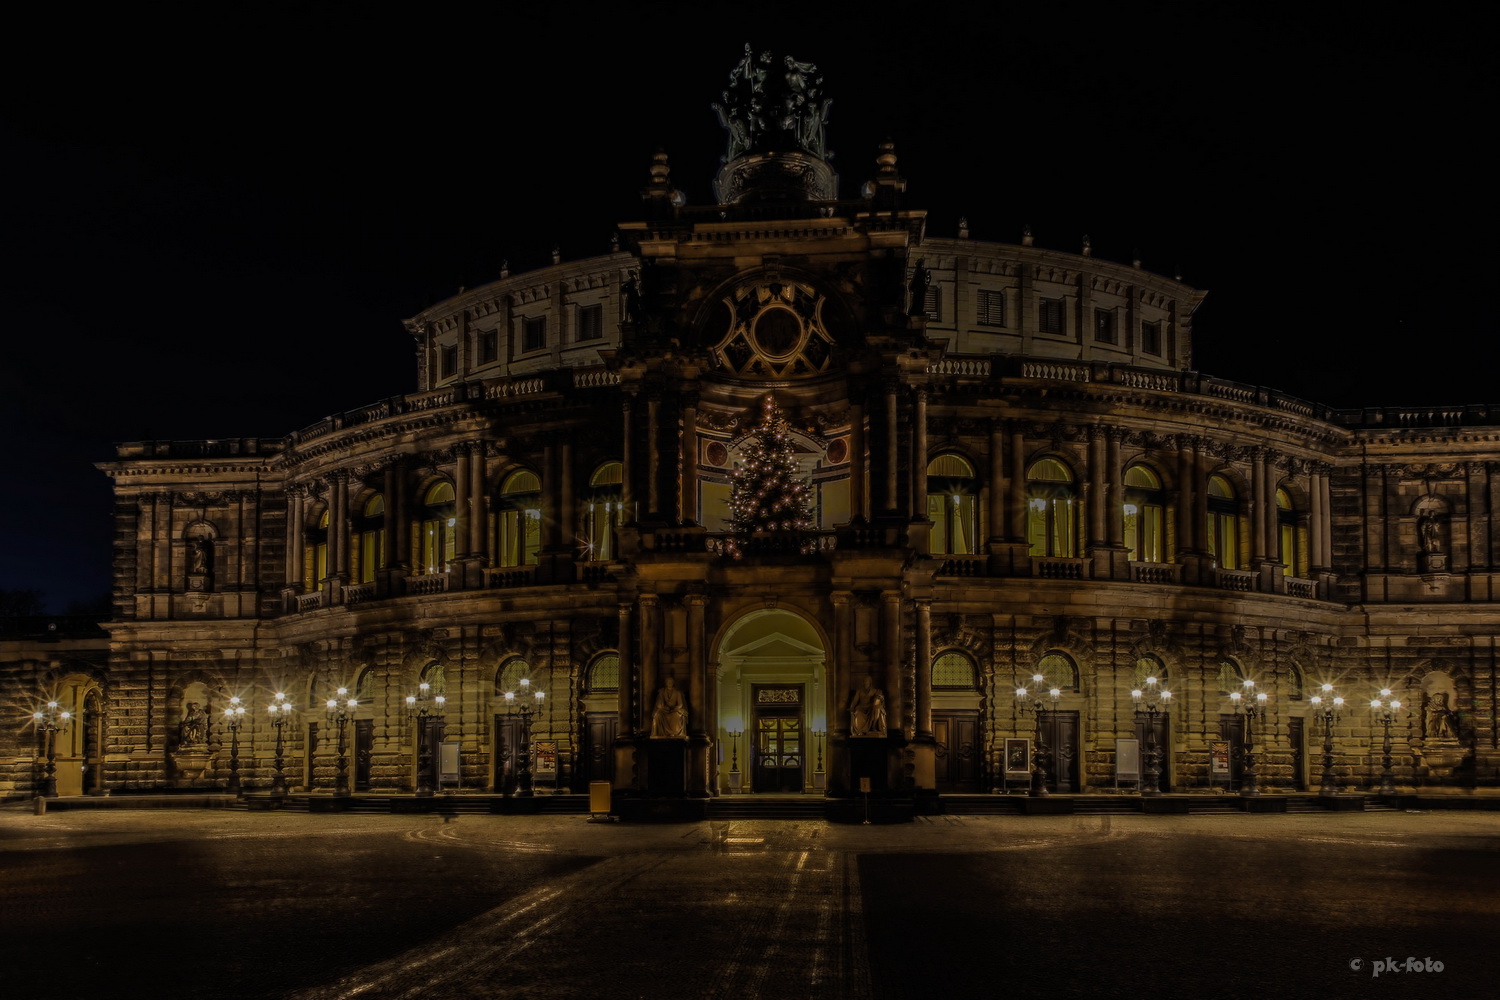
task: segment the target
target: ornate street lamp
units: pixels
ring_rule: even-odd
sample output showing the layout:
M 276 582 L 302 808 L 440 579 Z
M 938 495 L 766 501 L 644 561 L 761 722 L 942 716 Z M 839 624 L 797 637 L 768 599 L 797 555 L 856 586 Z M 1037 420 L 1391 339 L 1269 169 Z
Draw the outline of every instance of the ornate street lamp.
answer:
M 1023 713 L 1030 709 L 1035 718 L 1035 750 L 1033 757 L 1029 795 L 1033 797 L 1045 797 L 1051 795 L 1047 785 L 1048 769 L 1051 763 L 1051 756 L 1046 743 L 1042 718 L 1043 711 L 1057 711 L 1061 692 L 1058 687 L 1049 687 L 1043 675 L 1036 672 L 1029 682 L 1017 687 L 1016 694 L 1019 709 Z
M 283 728 L 291 719 L 294 708 L 283 692 L 276 692 L 268 709 L 270 721 L 275 733 L 275 747 L 274 770 L 271 792 L 273 796 L 284 797 L 286 793 L 286 784 L 284 772 L 283 739 Z
M 434 794 L 432 759 L 432 721 L 442 720 L 445 701 L 444 695 L 433 696 L 429 682 L 420 682 L 417 695 L 406 696 L 406 713 L 415 723 L 413 734 L 414 748 L 417 754 L 417 783 L 416 796 L 429 797 Z
M 238 748 L 238 734 L 247 710 L 238 696 L 231 696 L 227 707 L 223 709 L 224 724 L 230 734 L 231 744 L 230 772 L 227 789 L 228 792 L 237 796 L 241 794 L 240 767 Z
M 326 716 L 328 721 L 337 725 L 337 767 L 334 792 L 335 797 L 346 797 L 350 795 L 350 790 L 347 769 L 347 755 L 346 732 L 348 720 L 354 713 L 358 705 L 357 701 L 345 687 L 337 688 L 336 698 L 328 699 L 326 703 Z
M 1332 684 L 1326 683 L 1321 686 L 1320 693 L 1313 695 L 1310 699 L 1315 717 L 1320 717 L 1324 723 L 1325 733 L 1323 759 L 1323 769 L 1319 796 L 1334 796 L 1338 794 L 1338 788 L 1334 773 L 1333 729 L 1345 703 L 1345 699 L 1337 694 Z
M 520 718 L 522 739 L 517 764 L 518 797 L 533 797 L 530 751 L 532 722 L 535 712 L 539 710 L 546 694 L 540 690 L 534 691 L 534 697 L 528 699 L 527 694 L 533 694 L 530 689 L 530 679 L 523 677 L 520 681 L 520 697 L 513 691 L 503 693 L 509 713 Z
M 1160 687 L 1159 680 L 1154 676 L 1148 676 L 1145 680 L 1143 689 L 1135 689 L 1130 693 L 1138 711 L 1144 711 L 1148 717 L 1146 730 L 1147 740 L 1145 755 L 1145 780 L 1142 784 L 1140 793 L 1144 796 L 1159 796 L 1162 752 L 1156 738 L 1156 717 L 1167 710 L 1171 703 L 1172 693 Z
M 40 793 L 41 797 L 57 797 L 55 748 L 56 734 L 60 731 L 65 731 L 71 724 L 73 716 L 70 711 L 62 710 L 58 701 L 52 700 L 47 702 L 44 709 L 34 712 L 32 716 L 33 722 L 37 729 L 44 734 L 44 747 L 46 764 L 42 788 Z
M 1255 767 L 1253 727 L 1254 720 L 1267 706 L 1269 696 L 1264 692 L 1255 692 L 1255 682 L 1249 678 L 1242 680 L 1242 691 L 1232 692 L 1229 696 L 1233 711 L 1243 713 L 1244 720 L 1242 732 L 1242 755 L 1243 767 L 1240 794 L 1246 798 L 1260 795 Z
M 1391 742 L 1391 726 L 1402 707 L 1402 703 L 1393 697 L 1391 689 L 1382 687 L 1378 696 L 1370 701 L 1370 707 L 1375 720 L 1383 727 L 1383 754 L 1382 775 L 1379 793 L 1383 795 L 1396 795 L 1392 765 Z

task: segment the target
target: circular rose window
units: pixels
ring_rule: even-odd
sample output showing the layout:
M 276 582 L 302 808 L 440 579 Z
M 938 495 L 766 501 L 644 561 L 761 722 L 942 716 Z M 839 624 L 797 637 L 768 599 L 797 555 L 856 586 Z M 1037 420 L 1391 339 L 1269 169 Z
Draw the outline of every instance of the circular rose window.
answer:
M 777 307 L 765 309 L 755 320 L 753 331 L 756 346 L 762 354 L 771 359 L 783 359 L 792 354 L 800 343 L 802 332 L 802 323 L 790 309 Z

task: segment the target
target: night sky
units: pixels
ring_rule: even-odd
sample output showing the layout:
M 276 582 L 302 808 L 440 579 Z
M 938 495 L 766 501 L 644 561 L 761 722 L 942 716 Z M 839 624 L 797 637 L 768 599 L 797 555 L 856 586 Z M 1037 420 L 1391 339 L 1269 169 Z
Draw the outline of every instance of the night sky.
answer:
M 614 224 L 636 218 L 652 152 L 662 146 L 691 204 L 707 204 L 724 137 L 710 109 L 745 43 L 817 63 L 834 104 L 828 132 L 846 198 L 872 173 L 876 144 L 894 139 L 911 206 L 929 210 L 929 234 L 951 236 L 966 215 L 974 238 L 1016 243 L 1028 223 L 1038 245 L 1076 253 L 1086 232 L 1097 256 L 1173 274 L 1211 293 L 1196 319 L 1196 369 L 1338 406 L 1496 402 L 1495 124 L 1494 16 L 1465 6 L 1375 20 L 1364 5 L 1320 5 L 1314 15 L 1217 4 L 1019 12 L 1004 5 L 917 4 L 878 19 L 875 4 L 747 5 L 715 20 L 704 4 L 568 5 L 517 15 L 512 4 L 388 10 L 383 4 L 176 4 L 103 14 L 82 7 L 57 16 L 10 15 L 0 128 L 5 329 L 0 341 L 5 473 L 0 493 L 0 588 L 40 588 L 54 613 L 109 589 L 109 480 L 94 468 L 122 440 L 278 437 L 330 414 L 415 388 L 414 344 L 399 321 L 465 287 L 547 263 L 554 244 L 570 259 L 605 253 Z

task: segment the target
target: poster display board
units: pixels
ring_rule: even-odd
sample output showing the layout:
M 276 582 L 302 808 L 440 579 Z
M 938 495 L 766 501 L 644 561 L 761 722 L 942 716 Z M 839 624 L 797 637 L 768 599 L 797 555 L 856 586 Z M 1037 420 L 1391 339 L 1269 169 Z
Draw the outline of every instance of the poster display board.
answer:
M 1141 777 L 1139 740 L 1132 738 L 1116 739 L 1116 784 L 1125 781 L 1138 783 Z
M 558 743 L 554 740 L 539 740 L 534 743 L 533 776 L 537 779 L 550 782 L 555 781 L 557 775 L 558 755 Z
M 438 784 L 440 788 L 450 786 L 457 788 L 460 783 L 460 744 L 456 741 L 443 741 L 438 748 Z
M 1210 779 L 1212 784 L 1229 784 L 1231 779 L 1230 744 L 1227 740 L 1209 741 L 1210 773 Z
M 1008 738 L 1004 740 L 1005 766 L 1005 776 L 1007 780 L 1029 780 L 1031 775 L 1031 741 L 1026 738 Z

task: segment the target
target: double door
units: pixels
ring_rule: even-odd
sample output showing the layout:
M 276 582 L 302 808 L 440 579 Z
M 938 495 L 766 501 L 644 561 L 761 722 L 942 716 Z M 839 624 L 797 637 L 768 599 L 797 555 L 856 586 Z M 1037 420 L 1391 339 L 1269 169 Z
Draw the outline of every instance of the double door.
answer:
M 752 792 L 803 792 L 806 748 L 803 713 L 799 696 L 795 703 L 786 700 L 761 702 L 762 695 L 758 692 L 752 716 L 754 737 L 751 746 Z
M 938 791 L 948 793 L 974 793 L 980 790 L 980 762 L 979 713 L 975 711 L 944 711 L 934 710 L 933 715 L 933 730 L 935 743 L 936 785 Z
M 1079 789 L 1078 749 L 1079 745 L 1079 713 L 1075 711 L 1042 711 L 1039 716 L 1040 730 L 1051 758 L 1047 768 L 1047 786 L 1050 791 L 1063 794 L 1076 793 Z

